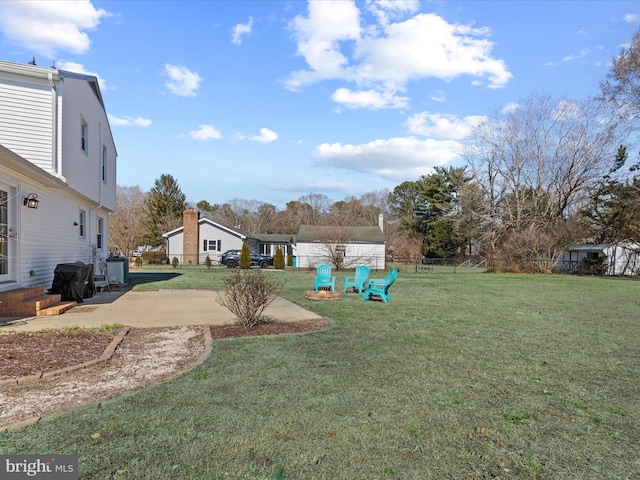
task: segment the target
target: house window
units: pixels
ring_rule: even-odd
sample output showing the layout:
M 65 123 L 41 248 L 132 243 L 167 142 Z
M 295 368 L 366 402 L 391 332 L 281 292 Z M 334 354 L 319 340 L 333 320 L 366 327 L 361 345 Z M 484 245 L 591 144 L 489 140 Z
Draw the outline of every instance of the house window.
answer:
M 203 242 L 203 251 L 221 252 L 221 240 L 207 240 L 206 238 Z
M 103 219 L 99 217 L 97 217 L 96 226 L 97 226 L 97 230 L 96 245 L 98 249 L 102 249 L 103 247 Z
M 84 119 L 82 119 L 81 122 L 81 147 L 82 151 L 86 154 L 88 154 L 88 125 Z
M 79 215 L 79 219 L 78 223 L 79 229 L 79 234 L 80 238 L 84 238 L 86 234 L 85 228 L 86 224 L 86 213 L 84 210 L 80 210 Z
M 340 256 L 345 257 L 346 255 L 346 246 L 344 245 L 337 245 L 335 249 L 336 253 L 336 256 Z
M 101 178 L 103 182 L 106 182 L 107 178 L 107 148 L 103 146 L 102 152 L 101 167 Z

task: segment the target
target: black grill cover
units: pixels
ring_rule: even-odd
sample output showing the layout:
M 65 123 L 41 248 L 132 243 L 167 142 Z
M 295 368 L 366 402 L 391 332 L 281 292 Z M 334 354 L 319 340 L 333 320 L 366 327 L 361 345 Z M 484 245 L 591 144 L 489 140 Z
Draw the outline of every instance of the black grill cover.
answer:
M 61 294 L 62 301 L 75 301 L 79 303 L 83 303 L 83 298 L 89 298 L 93 296 L 94 283 L 93 276 L 93 270 L 90 265 L 86 265 L 80 262 L 69 264 L 58 264 L 54 272 L 54 277 L 52 287 L 50 291 L 53 294 Z

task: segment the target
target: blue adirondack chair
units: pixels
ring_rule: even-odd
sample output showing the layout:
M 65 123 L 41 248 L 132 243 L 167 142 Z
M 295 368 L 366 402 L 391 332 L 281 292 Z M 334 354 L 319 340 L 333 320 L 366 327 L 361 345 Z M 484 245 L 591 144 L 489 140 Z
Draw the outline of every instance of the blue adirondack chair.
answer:
M 347 293 L 347 288 L 352 287 L 354 292 L 356 289 L 359 295 L 362 293 L 364 288 L 370 272 L 370 268 L 365 265 L 361 265 L 356 268 L 355 277 L 345 277 L 345 283 L 343 293 Z
M 363 302 L 374 296 L 380 297 L 384 303 L 388 303 L 390 300 L 389 289 L 397 277 L 398 271 L 396 268 L 392 268 L 389 272 L 386 279 L 373 279 L 369 281 L 363 295 Z
M 322 287 L 329 287 L 332 292 L 335 290 L 335 278 L 337 277 L 331 275 L 332 266 L 325 264 L 321 264 L 317 266 L 317 273 L 315 277 L 315 290 L 318 290 Z

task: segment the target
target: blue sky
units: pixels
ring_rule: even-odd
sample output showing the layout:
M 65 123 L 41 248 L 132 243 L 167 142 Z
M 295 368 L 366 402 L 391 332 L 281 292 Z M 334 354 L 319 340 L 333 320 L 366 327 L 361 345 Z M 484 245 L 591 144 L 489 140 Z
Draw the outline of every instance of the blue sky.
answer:
M 595 93 L 610 68 L 611 60 L 640 27 L 640 2 L 630 1 L 310 1 L 4 1 L 0 1 L 0 59 L 26 63 L 34 56 L 39 64 L 98 76 L 118 151 L 118 184 L 149 190 L 161 173 L 173 174 L 190 202 L 223 203 L 236 198 L 266 202 L 283 209 L 287 202 L 313 192 L 338 200 L 397 185 L 429 173 L 434 166 L 461 165 L 460 154 L 464 139 L 475 122 L 537 91 L 579 99 Z

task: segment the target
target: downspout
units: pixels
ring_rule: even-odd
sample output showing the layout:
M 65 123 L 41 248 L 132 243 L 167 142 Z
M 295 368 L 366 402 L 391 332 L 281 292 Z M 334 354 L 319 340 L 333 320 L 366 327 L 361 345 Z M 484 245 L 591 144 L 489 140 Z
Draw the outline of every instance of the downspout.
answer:
M 52 125 L 52 135 L 53 139 L 52 152 L 52 168 L 57 176 L 62 177 L 62 171 L 60 163 L 59 165 L 58 146 L 58 98 L 56 86 L 53 77 L 53 72 L 48 72 L 48 78 L 52 91 L 52 95 L 53 99 L 52 104 L 52 116 L 53 120 Z
M 103 207 L 101 194 L 102 190 L 102 163 L 103 147 L 102 124 L 99 122 L 99 133 L 98 156 L 98 205 L 90 209 L 88 223 L 91 221 L 91 212 Z M 94 272 L 96 267 L 95 263 L 97 259 L 101 265 L 102 261 L 102 258 L 96 251 L 96 257 L 92 259 L 94 267 Z M 93 254 L 93 245 L 95 245 L 97 250 L 97 216 L 96 218 L 96 229 L 93 234 L 96 240 L 95 244 L 91 240 L 92 250 Z M 102 236 L 103 242 L 102 249 L 104 249 L 104 242 L 105 236 L 103 231 Z M 103 221 L 103 230 L 105 226 L 104 218 Z

